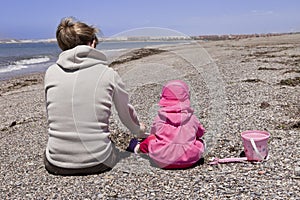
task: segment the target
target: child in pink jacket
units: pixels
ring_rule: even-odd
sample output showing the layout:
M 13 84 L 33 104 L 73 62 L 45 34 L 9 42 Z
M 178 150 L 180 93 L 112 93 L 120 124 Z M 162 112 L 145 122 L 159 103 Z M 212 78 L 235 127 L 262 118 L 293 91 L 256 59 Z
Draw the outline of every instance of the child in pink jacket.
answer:
M 197 118 L 193 113 L 193 110 L 190 106 L 190 94 L 188 86 L 186 83 L 180 80 L 174 80 L 168 82 L 163 88 L 159 103 L 160 108 L 151 127 L 150 134 L 147 138 L 140 143 L 136 139 L 132 139 L 127 150 L 135 152 L 140 152 L 148 154 L 151 159 L 161 168 L 168 169 L 179 169 L 191 167 L 199 161 L 204 153 L 205 147 L 202 139 L 200 139 L 204 134 L 205 129 L 202 126 Z

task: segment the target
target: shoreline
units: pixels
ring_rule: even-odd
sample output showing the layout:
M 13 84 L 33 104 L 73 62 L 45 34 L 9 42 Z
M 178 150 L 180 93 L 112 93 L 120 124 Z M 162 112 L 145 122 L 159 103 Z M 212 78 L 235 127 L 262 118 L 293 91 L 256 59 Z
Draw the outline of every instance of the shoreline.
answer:
M 5 53 L 1 54 L 3 57 L 3 63 L 1 64 L 0 75 L 0 80 L 6 80 L 12 77 L 21 75 L 25 74 L 29 74 L 39 72 L 45 72 L 50 65 L 55 63 L 61 51 L 59 50 L 58 46 L 55 46 L 47 44 L 36 44 L 32 47 L 31 45 L 35 43 L 27 43 L 20 46 L 13 44 L 11 45 L 7 44 L 7 47 L 1 47 L 4 48 L 8 48 L 7 52 L 15 51 L 20 56 L 10 55 L 10 53 Z M 136 58 L 131 58 L 135 59 L 145 56 L 153 54 L 152 52 L 147 53 L 147 49 L 151 50 L 156 49 L 162 46 L 180 45 L 184 42 L 177 40 L 179 41 L 146 41 L 134 42 L 130 41 L 126 42 L 118 41 L 120 42 L 103 42 L 98 45 L 98 50 L 102 51 L 107 57 L 109 63 L 112 62 L 119 57 L 127 53 L 132 55 L 130 56 L 133 57 L 135 53 Z M 32 54 L 28 55 L 25 53 L 26 51 L 33 52 Z M 19 48 L 23 50 L 15 50 Z M 129 61 L 131 59 L 128 54 Z
M 43 154 L 47 141 L 47 126 L 43 85 L 44 73 L 37 73 L 0 81 L 0 144 L 1 180 L 0 195 L 1 199 L 12 198 L 35 198 L 50 199 L 54 198 L 123 199 L 192 199 L 233 198 L 244 199 L 255 198 L 278 199 L 297 199 L 300 192 L 300 162 L 299 157 L 300 147 L 299 134 L 300 112 L 299 91 L 300 63 L 300 35 L 284 35 L 275 37 L 203 42 L 199 42 L 199 47 L 203 47 L 206 52 L 199 52 L 194 44 L 171 47 L 162 47 L 160 53 L 150 52 L 147 57 L 141 52 L 131 55 L 133 59 L 128 59 L 128 55 L 119 58 L 120 62 L 115 63 L 113 67 L 118 71 L 128 86 L 132 103 L 135 107 L 141 120 L 149 127 L 152 121 L 150 114 L 155 112 L 155 106 L 163 82 L 168 79 L 179 78 L 186 80 L 190 84 L 195 106 L 195 113 L 207 131 L 205 138 L 211 148 L 205 156 L 204 164 L 190 169 L 180 170 L 163 170 L 151 166 L 149 161 L 138 155 L 131 154 L 122 160 L 110 171 L 99 175 L 65 177 L 49 175 L 43 167 Z M 208 162 L 213 158 L 238 157 L 243 149 L 240 132 L 253 129 L 266 130 L 271 134 L 268 144 L 270 159 L 261 163 L 242 162 L 211 166 Z M 209 81 L 210 70 L 204 65 L 196 69 L 183 55 L 199 57 L 202 53 L 207 53 L 211 58 L 212 64 L 207 66 L 215 66 L 224 87 L 224 98 L 214 99 L 214 94 Z M 124 151 L 131 137 L 130 133 L 118 126 L 113 117 L 110 126 L 112 139 L 120 150 Z M 226 105 L 221 109 L 222 124 L 212 124 L 216 111 L 211 107 L 213 100 L 220 101 Z M 220 133 L 213 132 L 214 126 L 220 126 Z M 205 57 L 199 61 L 205 61 Z

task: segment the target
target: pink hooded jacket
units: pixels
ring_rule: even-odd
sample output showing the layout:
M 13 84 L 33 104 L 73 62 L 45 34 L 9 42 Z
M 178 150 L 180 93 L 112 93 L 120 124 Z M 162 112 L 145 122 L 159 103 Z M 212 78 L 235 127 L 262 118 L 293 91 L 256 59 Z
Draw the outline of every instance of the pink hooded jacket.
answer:
M 154 134 L 157 138 L 150 142 L 148 147 L 149 151 L 149 156 L 162 168 L 186 168 L 191 166 L 199 160 L 204 152 L 204 145 L 200 137 L 203 136 L 205 129 L 204 129 L 195 115 L 193 115 L 193 110 L 190 106 L 190 98 L 189 89 L 186 83 L 180 80 L 175 80 L 167 83 L 163 88 L 159 104 L 160 108 L 151 128 L 150 134 Z

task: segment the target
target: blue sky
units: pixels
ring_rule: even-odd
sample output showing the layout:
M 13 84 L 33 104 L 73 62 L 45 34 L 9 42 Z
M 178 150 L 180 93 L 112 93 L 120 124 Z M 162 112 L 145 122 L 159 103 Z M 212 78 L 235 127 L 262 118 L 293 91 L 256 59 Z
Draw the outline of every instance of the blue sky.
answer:
M 0 25 L 0 38 L 31 39 L 37 39 L 54 38 L 57 25 L 63 17 L 74 16 L 79 20 L 95 26 L 101 29 L 104 35 L 108 37 L 119 33 L 133 29 L 147 27 L 157 27 L 175 30 L 186 35 L 229 34 L 270 33 L 291 32 L 300 31 L 300 0 L 184 0 L 96 0 L 1 0 Z

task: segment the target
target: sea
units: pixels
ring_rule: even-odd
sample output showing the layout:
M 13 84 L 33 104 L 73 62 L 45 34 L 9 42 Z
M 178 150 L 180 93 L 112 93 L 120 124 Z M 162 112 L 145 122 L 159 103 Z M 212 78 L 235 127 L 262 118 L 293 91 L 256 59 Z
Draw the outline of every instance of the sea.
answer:
M 45 72 L 51 64 L 55 63 L 61 51 L 57 43 L 53 42 L 27 42 L 25 43 L 0 43 L 0 80 L 5 80 L 14 77 L 22 75 L 41 72 Z M 105 54 L 110 55 L 115 53 L 137 48 L 152 47 L 163 45 L 175 45 L 181 43 L 185 43 L 188 41 L 173 40 L 169 41 L 168 40 L 164 41 L 116 41 L 102 42 L 98 44 L 97 49 L 102 50 Z

